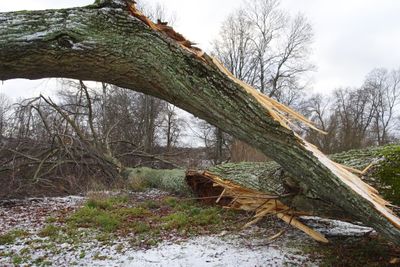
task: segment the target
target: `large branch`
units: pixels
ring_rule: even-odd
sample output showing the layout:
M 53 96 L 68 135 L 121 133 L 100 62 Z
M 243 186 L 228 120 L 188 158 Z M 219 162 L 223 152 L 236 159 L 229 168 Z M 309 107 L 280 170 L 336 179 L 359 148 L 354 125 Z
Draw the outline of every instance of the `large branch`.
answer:
M 373 192 L 366 192 L 364 185 L 353 181 L 355 178 L 325 159 L 319 152 L 303 142 L 291 131 L 276 121 L 255 96 L 250 94 L 244 85 L 236 81 L 220 68 L 212 63 L 212 59 L 205 55 L 202 59 L 181 47 L 178 43 L 153 29 L 132 15 L 125 2 L 116 1 L 97 1 L 102 3 L 88 7 L 57 10 L 0 13 L 0 79 L 5 80 L 17 78 L 35 79 L 53 77 L 60 77 L 104 82 L 146 93 L 163 99 L 201 118 L 259 149 L 264 153 L 279 163 L 296 178 L 304 194 L 330 202 L 347 211 L 366 224 L 371 226 L 391 240 L 400 244 L 399 220 L 385 208 L 383 202 L 376 201 Z
M 239 185 L 241 187 L 276 196 L 281 202 L 295 211 L 302 212 L 315 216 L 345 220 L 350 220 L 355 221 L 353 214 L 337 207 L 334 203 L 304 195 L 294 177 L 290 174 L 284 171 L 280 165 L 273 161 L 266 162 L 252 162 L 228 163 L 208 168 L 207 172 Z M 400 149 L 400 145 L 387 145 L 389 146 L 376 147 L 359 150 L 353 150 L 336 154 L 330 155 L 335 161 L 345 165 L 361 175 L 363 180 L 377 188 L 395 196 L 399 194 L 397 186 L 388 184 L 386 175 L 391 175 L 392 166 L 397 166 L 400 162 L 393 154 Z M 200 197 L 205 197 L 206 201 L 216 202 L 214 201 L 222 192 L 222 188 L 216 188 L 207 176 L 203 175 L 203 171 L 188 171 L 186 177 L 193 191 Z

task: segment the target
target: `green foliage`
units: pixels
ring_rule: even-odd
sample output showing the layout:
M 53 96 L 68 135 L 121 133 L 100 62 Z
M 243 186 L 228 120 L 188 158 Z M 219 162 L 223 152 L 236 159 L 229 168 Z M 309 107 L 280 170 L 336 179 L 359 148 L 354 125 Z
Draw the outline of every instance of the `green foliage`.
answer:
M 143 207 L 126 207 L 129 199 L 125 195 L 124 197 L 98 198 L 90 198 L 83 207 L 75 212 L 68 220 L 69 224 L 76 227 L 91 228 L 98 228 L 101 230 L 108 232 L 114 232 L 117 230 L 126 228 L 127 226 L 128 219 L 145 217 L 147 216 L 151 216 L 151 212 Z M 145 230 L 144 225 L 136 225 L 138 233 Z
M 9 233 L 5 233 L 7 234 L 0 235 L 0 245 L 4 245 L 14 243 L 14 242 L 16 238 L 15 236 Z
M 181 237 L 186 238 L 193 235 L 215 233 L 225 230 L 236 229 L 233 221 L 237 219 L 231 213 L 218 208 L 204 206 L 195 201 L 174 197 L 158 198 L 146 201 L 134 201 L 125 197 L 107 197 L 103 194 L 97 194 L 86 201 L 82 207 L 76 210 L 68 217 L 64 219 L 51 218 L 46 222 L 56 222 L 58 225 L 50 224 L 44 227 L 38 234 L 42 238 L 25 242 L 25 246 L 17 253 L 13 252 L 7 253 L 0 251 L 0 257 L 7 257 L 10 263 L 14 261 L 15 265 L 20 265 L 24 264 L 37 266 L 52 265 L 48 260 L 48 255 L 55 255 L 61 253 L 62 248 L 57 246 L 61 242 L 70 244 L 76 252 L 76 260 L 89 257 L 87 252 L 79 248 L 82 242 L 91 242 L 95 239 L 104 246 L 114 245 L 117 238 L 123 237 L 127 239 L 130 245 L 142 248 L 148 248 L 155 245 L 165 239 L 170 237 L 171 231 L 177 238 Z M 12 244 L 16 238 L 26 235 L 26 231 L 16 230 L 0 236 L 0 244 Z M 46 252 L 43 257 L 31 256 L 38 250 Z M 98 254 L 93 257 L 99 259 L 107 259 L 105 255 Z M 120 245 L 115 249 L 121 253 L 125 246 Z

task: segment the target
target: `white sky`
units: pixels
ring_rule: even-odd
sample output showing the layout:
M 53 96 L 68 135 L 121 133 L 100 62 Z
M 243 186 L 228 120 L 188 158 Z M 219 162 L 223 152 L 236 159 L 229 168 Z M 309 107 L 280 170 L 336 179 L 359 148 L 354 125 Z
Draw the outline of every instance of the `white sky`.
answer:
M 313 61 L 318 69 L 313 75 L 313 82 L 314 91 L 323 92 L 328 92 L 340 86 L 360 86 L 367 73 L 375 67 L 400 68 L 400 1 L 396 0 L 281 0 L 283 7 L 293 13 L 303 12 L 310 20 L 314 28 L 315 40 L 313 47 Z M 189 39 L 198 43 L 200 47 L 207 51 L 210 47 L 210 43 L 218 34 L 221 23 L 229 13 L 242 4 L 241 0 L 142 0 L 152 3 L 159 2 L 165 5 L 167 9 L 176 13 L 177 19 L 174 27 Z M 0 12 L 25 9 L 41 9 L 80 6 L 92 3 L 95 0 L 18 0 L 14 1 L 6 0 L 0 0 Z M 38 81 L 14 80 L 4 82 L 0 87 L 0 92 L 14 98 L 36 95 L 40 92 L 46 93 L 56 85 L 55 81 L 43 80 Z

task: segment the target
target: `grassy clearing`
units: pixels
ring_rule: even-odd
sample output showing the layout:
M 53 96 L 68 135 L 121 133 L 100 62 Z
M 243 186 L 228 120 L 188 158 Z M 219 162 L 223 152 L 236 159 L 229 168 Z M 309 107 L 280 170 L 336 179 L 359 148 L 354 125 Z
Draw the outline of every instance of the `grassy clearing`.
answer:
M 34 239 L 26 239 L 24 248 L 16 252 L 0 252 L 0 257 L 8 257 L 10 264 L 19 265 L 25 264 L 42 266 L 50 264 L 51 255 L 62 254 L 62 249 L 57 244 L 66 243 L 70 245 L 68 249 L 76 252 L 76 260 L 91 257 L 98 260 L 106 259 L 111 255 L 95 254 L 89 255 L 88 251 L 82 250 L 83 243 L 96 240 L 105 246 L 112 245 L 117 246 L 117 251 L 122 252 L 127 249 L 138 248 L 148 248 L 156 245 L 161 241 L 173 238 L 185 238 L 197 235 L 219 233 L 224 230 L 233 231 L 237 230 L 244 224 L 243 217 L 234 212 L 215 207 L 205 206 L 194 201 L 175 197 L 160 197 L 156 199 L 141 200 L 126 196 L 116 196 L 94 195 L 85 202 L 83 206 L 64 218 L 56 218 L 52 217 L 46 221 L 47 225 L 37 233 L 40 238 Z M 311 261 L 320 262 L 320 266 L 385 266 L 400 254 L 399 250 L 378 239 L 363 237 L 365 238 L 333 238 L 330 244 L 324 245 L 313 243 L 308 244 L 300 241 L 293 241 L 292 247 L 301 250 L 303 254 L 311 255 Z M 15 230 L 0 236 L 0 244 L 13 244 L 17 239 L 29 235 L 25 231 Z M 31 256 L 38 250 L 45 251 L 45 256 L 37 258 Z M 124 243 L 118 243 L 119 238 L 124 238 Z
M 141 201 L 132 200 L 125 196 L 119 196 L 109 197 L 98 195 L 94 195 L 80 208 L 66 218 L 64 226 L 58 227 L 50 224 L 39 233 L 39 236 L 55 240 L 62 235 L 66 235 L 71 242 L 79 242 L 79 240 L 84 240 L 86 231 L 95 232 L 95 239 L 103 243 L 109 243 L 119 237 L 126 237 L 131 239 L 131 244 L 135 246 L 144 247 L 154 246 L 161 241 L 170 238 L 171 233 L 178 237 L 187 237 L 200 234 L 208 234 L 217 233 L 223 230 L 231 230 L 236 229 L 235 216 L 231 211 L 224 210 L 220 208 L 204 206 L 194 201 L 171 197 Z

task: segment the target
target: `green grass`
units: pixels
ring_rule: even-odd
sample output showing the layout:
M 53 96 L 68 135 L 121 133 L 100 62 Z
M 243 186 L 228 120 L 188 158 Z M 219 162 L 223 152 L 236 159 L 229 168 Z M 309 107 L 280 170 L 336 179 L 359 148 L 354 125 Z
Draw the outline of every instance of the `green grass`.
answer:
M 220 215 L 219 217 L 221 210 L 217 208 L 209 208 L 201 210 L 200 210 L 198 214 L 194 214 L 192 220 L 195 224 L 203 226 L 212 225 L 217 225 L 223 222 Z
M 229 216 L 225 210 L 224 212 L 221 208 L 215 207 L 204 207 L 193 201 L 182 201 L 172 197 L 167 197 L 169 198 L 165 198 L 164 203 L 173 208 L 176 212 L 162 218 L 160 219 L 165 223 L 164 226 L 167 229 L 178 229 L 187 228 L 191 230 L 203 226 L 208 226 L 210 229 L 215 226 L 221 226 L 223 221 L 223 215 L 225 215 L 225 219 L 233 218 L 231 212 Z
M 150 226 L 146 223 L 144 222 L 139 221 L 132 223 L 132 225 L 130 226 L 134 233 L 138 234 L 143 233 L 149 232 L 151 230 Z
M 148 200 L 144 201 L 141 205 L 141 207 L 149 209 L 156 209 L 160 208 L 160 203 L 157 202 L 153 200 Z
M 13 257 L 12 260 L 13 264 L 15 265 L 19 265 L 23 263 L 23 258 L 17 255 Z
M 57 226 L 52 225 L 48 225 L 42 229 L 38 234 L 41 237 L 48 237 L 54 239 L 59 236 L 59 234 L 61 230 L 61 228 Z
M 166 197 L 163 202 L 165 204 L 173 208 L 177 206 L 178 200 L 176 197 Z
M 25 243 L 25 247 L 21 249 L 18 253 L 8 254 L 0 252 L 0 257 L 7 257 L 10 263 L 17 265 L 27 264 L 41 266 L 51 264 L 46 257 L 62 253 L 58 245 L 60 241 L 70 244 L 72 249 L 76 250 L 77 259 L 87 258 L 88 254 L 80 248 L 81 243 L 96 240 L 102 245 L 106 246 L 116 244 L 115 239 L 126 238 L 131 246 L 142 248 L 149 248 L 170 237 L 172 232 L 177 238 L 185 238 L 201 234 L 211 234 L 226 230 L 233 229 L 235 217 L 231 213 L 219 208 L 204 206 L 194 201 L 173 197 L 169 197 L 144 201 L 134 201 L 125 196 L 121 197 L 109 197 L 100 194 L 91 196 L 83 205 L 68 216 L 63 216 L 62 219 L 50 217 L 46 220 L 48 224 L 37 233 L 40 238 L 33 240 L 28 239 Z M 0 236 L 0 244 L 13 244 L 17 238 L 27 235 L 26 231 L 16 230 Z M 45 251 L 44 257 L 32 259 L 31 255 L 37 250 Z M 98 254 L 93 258 L 102 259 L 108 256 Z M 121 245 L 118 249 L 122 251 L 126 249 Z M 232 228 L 227 229 L 227 225 Z
M 53 223 L 57 222 L 57 218 L 53 217 L 48 217 L 46 220 L 47 223 Z
M 66 217 L 65 222 L 61 229 L 52 225 L 48 225 L 40 232 L 40 236 L 45 237 L 49 237 L 50 241 L 54 241 L 58 237 L 66 238 L 67 242 L 78 246 L 80 242 L 89 238 L 93 238 L 105 245 L 113 243 L 116 237 L 126 237 L 131 239 L 130 243 L 134 246 L 145 247 L 147 248 L 156 244 L 168 236 L 172 230 L 175 235 L 185 237 L 207 233 L 216 233 L 227 229 L 227 224 L 231 229 L 235 228 L 236 223 L 224 223 L 228 221 L 232 221 L 236 218 L 231 213 L 220 208 L 205 206 L 191 200 L 186 200 L 175 197 L 167 197 L 163 199 L 159 199 L 135 202 L 125 197 L 106 197 L 98 195 L 87 200 L 82 207 L 73 212 L 69 217 Z
M 116 213 L 122 218 L 120 219 L 124 219 L 128 217 L 137 217 L 150 216 L 151 214 L 151 213 L 148 209 L 141 207 L 133 207 L 129 208 L 121 208 L 116 211 Z
M 85 206 L 74 213 L 68 220 L 69 223 L 78 227 L 89 228 L 99 228 L 104 231 L 111 232 L 115 230 L 120 226 L 121 222 L 119 217 L 112 212 L 103 210 L 102 209 Z
M 186 227 L 188 227 L 190 224 L 190 219 L 186 213 L 182 212 L 178 212 L 171 214 L 162 218 L 162 220 L 165 224 L 164 225 L 165 229 L 180 229 Z
M 17 229 L 10 231 L 9 232 L 2 235 L 0 235 L 0 245 L 5 245 L 14 243 L 17 238 L 20 238 L 25 237 L 29 235 L 29 233 L 23 230 Z
M 97 197 L 90 198 L 86 203 L 85 206 L 90 208 L 94 208 L 106 210 L 112 209 L 114 207 L 121 204 L 126 204 L 129 200 L 127 196 L 118 196 L 114 197 L 105 197 L 101 198 Z

